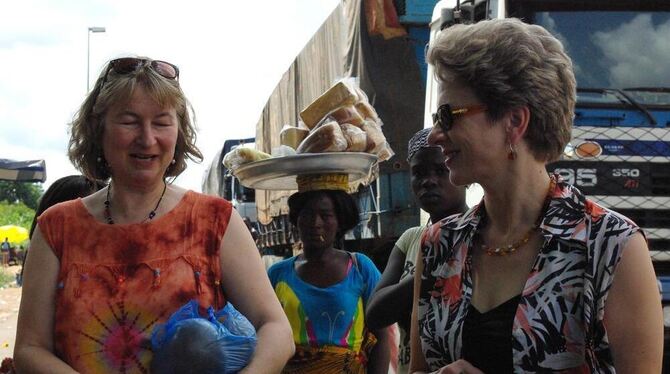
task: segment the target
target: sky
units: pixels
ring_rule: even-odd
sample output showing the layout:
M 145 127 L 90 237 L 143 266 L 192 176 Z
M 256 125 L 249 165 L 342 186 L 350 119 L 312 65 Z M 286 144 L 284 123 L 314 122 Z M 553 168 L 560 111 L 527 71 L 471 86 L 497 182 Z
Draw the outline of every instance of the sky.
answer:
M 296 56 L 336 6 L 340 0 L 173 1 L 107 0 L 22 0 L 3 2 L 0 20 L 0 158 L 20 160 L 45 159 L 47 167 L 45 189 L 55 180 L 66 175 L 78 173 L 67 157 L 68 126 L 87 93 L 87 66 L 90 61 L 89 81 L 92 86 L 107 60 L 128 55 L 139 55 L 172 62 L 180 67 L 180 85 L 194 108 L 198 130 L 197 144 L 205 158 L 201 164 L 190 162 L 186 170 L 174 183 L 200 192 L 203 175 L 225 140 L 255 136 L 255 125 L 270 94 Z M 105 27 L 105 33 L 88 33 L 88 27 Z

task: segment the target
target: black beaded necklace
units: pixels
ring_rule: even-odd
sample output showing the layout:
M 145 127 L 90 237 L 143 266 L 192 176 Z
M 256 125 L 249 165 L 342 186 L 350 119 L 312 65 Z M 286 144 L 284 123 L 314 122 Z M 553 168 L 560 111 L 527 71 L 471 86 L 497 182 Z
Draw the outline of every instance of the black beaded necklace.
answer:
M 110 197 L 111 183 L 107 188 L 106 199 L 104 202 L 105 207 L 104 210 L 104 215 L 107 223 L 111 225 L 115 223 L 111 215 L 110 205 L 111 205 L 110 201 Z M 154 209 L 148 215 L 147 219 L 146 219 L 141 222 L 145 222 L 151 220 L 156 216 L 156 212 L 163 198 L 166 191 L 167 185 L 164 180 L 164 188 Z

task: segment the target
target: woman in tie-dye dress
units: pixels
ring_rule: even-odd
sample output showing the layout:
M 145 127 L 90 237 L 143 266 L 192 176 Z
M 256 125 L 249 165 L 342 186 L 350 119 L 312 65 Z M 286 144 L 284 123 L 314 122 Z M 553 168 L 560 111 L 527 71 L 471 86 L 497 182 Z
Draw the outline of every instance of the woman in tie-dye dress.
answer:
M 55 205 L 39 216 L 25 268 L 23 292 L 19 314 L 15 358 L 18 372 L 43 373 L 148 373 L 153 355 L 150 342 L 151 331 L 188 301 L 195 299 L 202 308 L 221 308 L 230 300 L 257 328 L 258 343 L 254 356 L 245 371 L 252 373 L 277 373 L 293 353 L 288 322 L 272 291 L 256 247 L 242 219 L 227 201 L 180 188 L 167 181 L 184 171 L 187 159 L 200 160 L 202 156 L 195 145 L 195 132 L 190 107 L 179 85 L 179 70 L 171 63 L 143 58 L 128 57 L 109 61 L 75 118 L 72 127 L 69 153 L 71 161 L 91 180 L 111 180 L 107 187 L 87 197 Z

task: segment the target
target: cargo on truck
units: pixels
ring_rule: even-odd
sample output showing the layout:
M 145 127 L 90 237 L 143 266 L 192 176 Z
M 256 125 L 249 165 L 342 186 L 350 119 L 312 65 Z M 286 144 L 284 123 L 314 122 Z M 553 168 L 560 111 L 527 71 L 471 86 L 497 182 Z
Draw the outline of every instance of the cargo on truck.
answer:
M 354 195 L 361 211 L 360 224 L 345 236 L 344 249 L 367 252 L 382 270 L 386 262 L 386 258 L 396 239 L 408 228 L 420 224 L 419 208 L 413 200 L 409 185 L 409 168 L 406 159 L 407 142 L 414 133 L 423 127 L 423 110 L 425 98 L 426 65 L 423 57 L 429 34 L 429 23 L 436 0 L 424 1 L 386 2 L 354 0 L 347 0 L 340 3 L 289 67 L 270 96 L 253 133 L 255 149 L 268 153 L 280 146 L 280 134 L 285 125 L 297 126 L 300 120 L 300 112 L 340 79 L 353 79 L 368 98 L 383 123 L 383 132 L 395 156 L 379 165 L 377 177 L 370 185 L 361 187 Z M 260 234 L 257 246 L 266 254 L 289 255 L 296 240 L 296 233 L 289 223 L 287 200 L 292 191 L 274 191 L 257 189 L 253 195 L 257 211 L 256 222 Z M 203 187 L 208 192 L 226 196 L 227 191 L 217 191 L 217 184 L 231 186 L 230 182 L 222 182 L 232 178 L 221 164 L 221 160 L 229 150 L 222 149 L 220 157 L 214 160 Z

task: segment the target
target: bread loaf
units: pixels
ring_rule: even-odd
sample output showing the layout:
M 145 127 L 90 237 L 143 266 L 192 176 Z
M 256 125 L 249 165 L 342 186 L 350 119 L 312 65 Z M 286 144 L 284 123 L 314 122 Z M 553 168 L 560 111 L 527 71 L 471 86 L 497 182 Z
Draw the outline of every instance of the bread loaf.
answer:
M 355 104 L 355 107 L 362 117 L 366 119 L 374 119 L 378 118 L 378 116 L 374 108 L 367 102 L 363 101 L 360 101 Z
M 367 140 L 366 152 L 377 155 L 379 160 L 380 161 L 384 161 L 392 157 L 394 153 L 388 143 L 379 125 L 374 120 L 365 120 L 362 129 L 366 132 Z
M 385 142 L 386 140 L 380 127 L 373 121 L 369 120 L 365 120 L 361 128 L 366 133 L 367 139 L 366 137 L 367 143 L 365 151 L 369 153 L 377 153 L 380 148 Z
M 343 135 L 347 142 L 346 152 L 364 152 L 367 147 L 367 135 L 363 130 L 358 127 L 348 123 L 340 124 L 342 131 Z
M 299 145 L 308 135 L 310 131 L 307 129 L 297 127 L 288 125 L 285 125 L 280 132 L 280 144 L 288 146 L 294 149 L 297 149 Z
M 355 91 L 343 82 L 338 82 L 319 97 L 300 113 L 300 117 L 308 128 L 313 129 L 319 121 L 329 113 L 335 109 L 344 105 L 352 105 L 358 100 L 358 96 Z
M 271 157 L 271 155 L 254 149 L 243 147 L 237 147 L 224 156 L 223 163 L 226 168 L 231 169 L 235 169 L 241 165 L 248 163 L 262 160 L 267 159 Z
M 348 123 L 360 127 L 363 123 L 364 119 L 358 111 L 353 105 L 346 105 L 338 108 L 328 115 L 341 124 Z
M 297 153 L 312 153 L 335 152 L 340 152 L 346 150 L 347 146 L 347 142 L 338 123 L 334 121 L 331 121 L 310 132 L 310 133 L 302 142 L 298 147 Z

